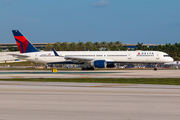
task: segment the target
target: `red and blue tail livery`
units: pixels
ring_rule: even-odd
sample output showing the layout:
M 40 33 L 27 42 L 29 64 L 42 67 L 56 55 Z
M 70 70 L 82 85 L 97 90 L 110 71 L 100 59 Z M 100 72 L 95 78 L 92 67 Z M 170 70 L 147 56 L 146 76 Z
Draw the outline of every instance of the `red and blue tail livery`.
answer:
M 39 52 L 38 51 L 25 37 L 25 36 L 22 35 L 19 31 L 20 30 L 12 30 L 13 34 L 15 39 L 20 52 L 21 53 L 35 52 Z

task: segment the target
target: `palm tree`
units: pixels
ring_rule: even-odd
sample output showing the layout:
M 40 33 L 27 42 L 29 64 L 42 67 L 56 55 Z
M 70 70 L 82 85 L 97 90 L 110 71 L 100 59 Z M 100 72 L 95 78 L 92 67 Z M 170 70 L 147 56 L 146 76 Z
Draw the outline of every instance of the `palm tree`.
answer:
M 69 43 L 65 42 L 64 41 L 61 45 L 61 46 L 63 50 L 64 51 L 68 51 L 69 49 Z
M 84 51 L 86 50 L 86 47 L 84 43 L 83 42 L 79 42 L 78 44 L 78 48 L 80 49 L 77 50 Z
M 134 49 L 136 50 L 143 50 L 143 43 L 139 43 L 136 45 L 138 47 Z
M 101 46 L 102 45 L 98 42 L 96 42 L 92 45 L 96 48 L 100 48 Z
M 14 47 L 12 46 L 8 46 L 8 50 L 11 51 L 15 51 Z
M 71 42 L 73 43 L 69 44 L 69 50 L 72 51 L 77 51 L 78 50 L 78 46 L 75 42 Z
M 2 47 L 0 45 L 0 51 L 2 51 Z
M 104 41 L 100 43 L 101 45 L 101 47 L 106 47 L 107 45 L 108 44 Z
M 93 49 L 93 43 L 92 43 L 89 41 L 85 43 L 86 49 L 91 50 Z
M 58 51 L 59 51 L 63 50 L 61 48 L 61 43 L 60 42 L 56 42 L 53 46 L 54 49 Z
M 47 51 L 51 51 L 53 47 L 54 46 L 50 43 L 46 44 L 46 45 L 44 50 Z
M 109 49 L 109 45 L 104 41 L 102 42 L 101 43 L 101 47 L 106 48 L 107 51 Z
M 112 46 L 115 46 L 115 43 L 114 42 L 109 42 L 108 44 L 110 49 Z
M 119 47 L 123 45 L 122 42 L 118 41 L 116 41 L 115 44 Z

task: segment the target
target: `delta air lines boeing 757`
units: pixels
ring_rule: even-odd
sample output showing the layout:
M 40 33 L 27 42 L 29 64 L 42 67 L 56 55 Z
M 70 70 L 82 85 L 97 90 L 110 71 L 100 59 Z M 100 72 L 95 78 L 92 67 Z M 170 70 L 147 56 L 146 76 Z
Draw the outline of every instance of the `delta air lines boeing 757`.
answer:
M 15 39 L 20 52 L 20 54 L 13 54 L 13 56 L 15 56 L 21 59 L 22 59 L 34 62 L 52 64 L 83 64 L 83 66 L 82 70 L 94 70 L 94 68 L 102 68 L 111 67 L 115 65 L 115 63 L 166 63 L 171 62 L 174 60 L 167 53 L 158 51 L 55 51 L 53 48 L 53 51 L 38 51 L 18 30 L 12 30 Z

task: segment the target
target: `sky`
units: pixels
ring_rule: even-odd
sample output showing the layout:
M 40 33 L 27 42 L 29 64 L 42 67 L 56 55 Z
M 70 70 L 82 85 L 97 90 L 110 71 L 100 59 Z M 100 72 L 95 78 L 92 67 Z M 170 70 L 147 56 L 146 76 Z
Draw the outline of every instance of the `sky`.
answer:
M 120 41 L 123 43 L 131 43 L 135 44 L 139 43 L 148 44 L 157 44 L 180 43 L 180 0 L 0 0 L 0 37 L 1 35 L 0 43 L 15 43 L 11 30 L 20 30 L 25 37 L 32 43 L 37 43 L 74 42 L 85 42 L 89 41 L 93 42 L 113 42 Z

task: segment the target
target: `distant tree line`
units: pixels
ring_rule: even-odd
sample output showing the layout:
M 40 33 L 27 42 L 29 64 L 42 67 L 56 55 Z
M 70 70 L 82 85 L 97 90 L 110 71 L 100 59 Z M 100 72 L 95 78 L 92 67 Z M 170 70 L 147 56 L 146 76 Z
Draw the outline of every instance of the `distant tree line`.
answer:
M 85 43 L 81 42 L 77 43 L 73 42 L 72 43 L 62 42 L 64 43 L 56 42 L 56 43 L 52 45 L 53 44 L 49 43 L 46 45 L 44 50 L 47 51 L 52 50 L 52 48 L 53 48 L 58 51 L 87 51 L 85 50 L 94 51 L 99 51 L 100 49 L 101 48 L 105 50 L 127 50 L 127 48 L 122 46 L 122 43 L 119 41 L 114 42 L 110 42 L 108 43 L 104 41 L 100 43 L 98 42 L 93 43 L 89 41 Z

